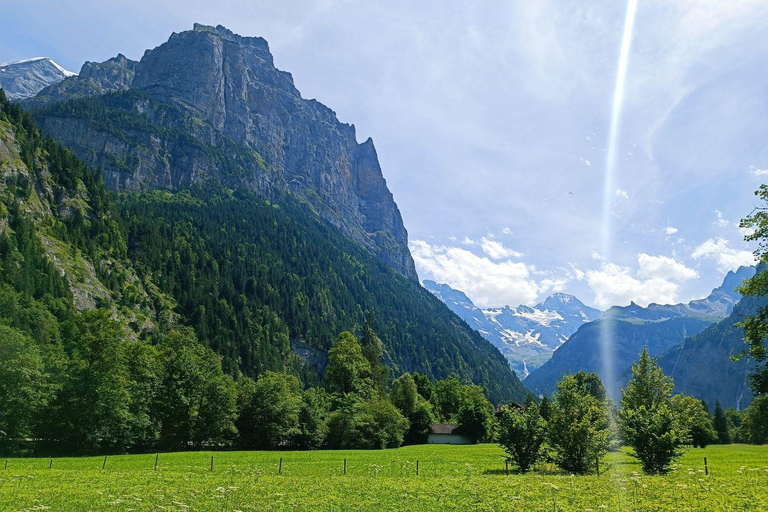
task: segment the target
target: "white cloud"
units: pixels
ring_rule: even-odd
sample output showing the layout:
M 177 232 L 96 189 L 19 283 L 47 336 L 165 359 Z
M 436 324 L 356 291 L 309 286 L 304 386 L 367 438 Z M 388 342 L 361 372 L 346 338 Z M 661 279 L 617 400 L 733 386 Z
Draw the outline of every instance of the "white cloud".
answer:
M 670 226 L 667 226 L 664 230 L 667 235 L 670 236 L 677 233 L 678 231 L 678 229 L 674 227 Z
M 593 250 L 590 252 L 590 256 L 593 260 L 602 261 L 604 258 L 597 251 Z
M 512 230 L 508 227 L 504 227 L 502 231 L 503 234 L 510 235 L 512 232 Z
M 729 225 L 729 221 L 725 219 L 724 218 L 722 212 L 718 210 L 715 210 L 714 212 L 716 216 L 716 220 L 712 223 L 720 227 L 726 227 Z
M 749 172 L 756 177 L 761 178 L 765 176 L 768 176 L 768 169 L 760 169 L 754 166 L 750 166 L 748 169 Z
M 619 189 L 618 188 L 615 192 L 615 195 L 618 197 L 623 198 L 628 200 L 629 198 L 628 194 L 625 190 Z
M 736 269 L 741 266 L 749 266 L 754 265 L 756 261 L 753 253 L 745 250 L 740 250 L 730 247 L 727 240 L 718 237 L 713 239 L 711 238 L 700 245 L 694 250 L 691 256 L 695 259 L 711 259 L 716 261 L 718 270 L 725 272 Z
M 498 260 L 512 258 L 519 258 L 524 256 L 519 252 L 506 247 L 501 243 L 486 237 L 480 239 L 480 246 L 484 253 L 493 259 Z
M 411 251 L 420 274 L 465 292 L 478 307 L 490 307 L 503 305 L 534 304 L 540 293 L 563 290 L 566 281 L 549 277 L 538 284 L 533 277 L 534 267 L 522 262 L 504 261 L 493 261 L 487 257 L 479 256 L 464 248 L 433 245 L 423 240 L 415 240 L 410 243 Z
M 665 304 L 676 303 L 678 299 L 677 295 L 680 289 L 679 282 L 698 277 L 698 273 L 672 258 L 661 256 L 653 256 L 642 253 L 637 256 L 639 269 L 635 270 L 630 267 L 621 266 L 608 262 L 604 262 L 599 270 L 590 270 L 586 272 L 586 279 L 589 286 L 595 294 L 595 302 L 598 307 L 606 308 L 615 305 L 625 305 L 632 301 L 644 306 L 653 302 Z
M 660 278 L 670 280 L 680 281 L 697 278 L 698 274 L 695 270 L 687 267 L 683 264 L 672 258 L 664 256 L 653 256 L 643 253 L 637 255 L 639 268 L 637 273 L 638 277 L 647 279 Z
M 738 229 L 742 236 L 749 236 L 755 233 L 755 229 L 751 227 L 739 227 Z

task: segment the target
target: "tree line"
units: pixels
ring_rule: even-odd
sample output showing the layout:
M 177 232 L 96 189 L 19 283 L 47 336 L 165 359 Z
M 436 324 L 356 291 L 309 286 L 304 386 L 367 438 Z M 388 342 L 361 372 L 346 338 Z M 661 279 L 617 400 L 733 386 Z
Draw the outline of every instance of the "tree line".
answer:
M 704 402 L 683 394 L 672 395 L 674 384 L 644 348 L 639 359 L 632 367 L 632 377 L 622 392 L 619 409 L 607 396 L 599 377 L 593 373 L 580 372 L 562 377 L 551 400 L 546 395 L 537 403 L 531 396 L 522 407 L 502 407 L 498 418 L 497 439 L 509 458 L 521 472 L 527 472 L 538 462 L 553 462 L 565 471 L 576 474 L 599 472 L 599 463 L 608 451 L 623 446 L 632 447 L 631 455 L 638 459 L 644 471 L 649 474 L 666 474 L 681 455 L 686 446 L 703 447 L 713 443 L 747 442 L 762 444 L 768 441 L 768 395 L 759 395 L 745 412 L 732 410 L 724 411 L 718 402 L 713 416 Z
M 68 327 L 75 334 L 64 343 L 41 346 L 31 335 L 0 321 L 0 448 L 5 454 L 42 453 L 84 454 L 238 448 L 242 449 L 391 448 L 407 443 L 425 443 L 430 424 L 438 420 L 456 423 L 463 434 L 475 442 L 488 439 L 492 431 L 494 410 L 479 386 L 462 384 L 454 377 L 434 383 L 420 373 L 406 373 L 390 382 L 388 368 L 382 363 L 382 342 L 367 322 L 359 340 L 350 331 L 339 334 L 329 352 L 324 385 L 304 388 L 295 374 L 265 371 L 255 379 L 242 375 L 235 379 L 222 370 L 221 357 L 198 342 L 193 329 L 179 326 L 145 340 L 127 340 L 120 324 L 112 319 L 107 309 L 79 313 Z M 11 311 L 38 306 L 6 288 L 0 290 L 0 303 L 11 305 Z

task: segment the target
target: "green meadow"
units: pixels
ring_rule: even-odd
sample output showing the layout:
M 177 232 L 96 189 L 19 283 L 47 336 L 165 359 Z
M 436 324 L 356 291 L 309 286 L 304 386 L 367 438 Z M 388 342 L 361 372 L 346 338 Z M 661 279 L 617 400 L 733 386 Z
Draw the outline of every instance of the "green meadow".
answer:
M 445 446 L 425 445 L 378 451 L 237 452 L 191 452 L 159 454 L 155 470 L 156 454 L 115 456 L 103 457 L 53 458 L 11 458 L 4 470 L 0 465 L 0 511 L 76 511 L 99 510 L 134 511 L 375 510 L 590 511 L 768 511 L 768 446 L 725 445 L 689 450 L 669 476 L 643 476 L 637 463 L 624 452 L 610 454 L 604 459 L 600 475 L 573 476 L 559 472 L 553 465 L 539 465 L 534 472 L 521 476 L 512 469 L 506 472 L 502 451 L 494 444 L 468 446 Z M 705 473 L 704 456 L 709 464 Z

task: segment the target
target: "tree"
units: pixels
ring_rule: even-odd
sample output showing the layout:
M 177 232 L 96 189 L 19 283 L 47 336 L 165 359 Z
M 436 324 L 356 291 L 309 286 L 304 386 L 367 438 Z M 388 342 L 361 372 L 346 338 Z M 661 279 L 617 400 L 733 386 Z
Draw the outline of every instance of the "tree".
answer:
M 593 385 L 597 376 L 586 379 L 569 374 L 561 379 L 553 396 L 549 425 L 549 441 L 555 452 L 555 461 L 559 467 L 571 473 L 584 474 L 595 468 L 596 462 L 605 455 L 609 444 L 608 416 L 606 410 L 606 403 L 599 400 L 594 396 L 595 389 Z
M 373 318 L 371 313 L 369 312 L 366 317 L 362 336 L 360 340 L 361 350 L 363 355 L 369 363 L 371 371 L 371 379 L 376 390 L 381 394 L 385 393 L 389 377 L 389 368 L 381 362 L 384 350 L 383 343 L 376 333 L 373 328 Z
M 319 448 L 324 442 L 328 431 L 327 420 L 330 406 L 327 392 L 321 388 L 312 388 L 305 390 L 302 394 L 302 402 L 299 414 L 299 433 L 294 437 L 294 442 L 299 448 L 312 449 Z
M 724 411 L 719 401 L 716 401 L 713 425 L 717 435 L 717 440 L 719 444 L 730 444 L 731 440 L 729 430 L 728 421 Z
M 459 381 L 454 377 L 450 377 L 440 381 L 436 384 L 433 395 L 433 402 L 440 417 L 445 421 L 452 421 L 458 412 L 463 400 L 462 393 L 462 387 Z
M 371 386 L 371 369 L 370 364 L 363 354 L 359 343 L 352 333 L 344 331 L 338 336 L 328 354 L 328 365 L 326 369 L 326 378 L 331 388 L 344 394 L 355 393 L 369 393 Z
M 702 402 L 695 398 L 683 394 L 679 394 L 672 397 L 671 402 L 672 409 L 677 416 L 679 422 L 686 431 L 691 444 L 695 447 L 703 448 L 718 439 L 718 435 L 713 426 L 712 418 Z
M 302 407 L 302 399 L 298 380 L 295 376 L 268 371 L 261 374 L 255 383 L 250 379 L 243 379 L 243 383 L 238 390 L 238 402 L 239 416 L 236 423 L 241 444 L 246 448 L 264 449 L 275 448 L 284 444 L 299 435 L 299 417 Z
M 466 437 L 473 443 L 483 442 L 490 438 L 493 430 L 494 413 L 494 409 L 483 393 L 482 388 L 478 386 L 462 386 L 461 401 L 456 417 L 458 427 L 456 432 Z
M 370 449 L 393 448 L 401 445 L 408 426 L 408 421 L 390 402 L 383 400 L 370 401 L 372 402 L 359 401 L 349 404 L 333 412 L 328 420 L 328 446 L 333 448 Z
M 539 407 L 539 412 L 541 416 L 545 421 L 549 421 L 550 416 L 551 412 L 551 401 L 547 395 L 543 395 L 539 404 L 538 409 Z
M 194 333 L 191 329 L 179 326 L 160 338 L 162 373 L 161 386 L 153 408 L 155 416 L 160 422 L 159 444 L 163 449 L 176 450 L 207 445 L 220 445 L 228 443 L 237 433 L 234 422 L 237 415 L 237 390 L 234 381 L 222 371 L 220 358 L 214 352 L 198 343 Z
M 417 443 L 425 441 L 428 435 L 429 426 L 432 422 L 432 406 L 418 392 L 417 386 L 411 374 L 405 373 L 393 382 L 389 395 L 389 399 L 409 421 L 410 425 L 405 437 L 405 441 L 409 443 Z
M 0 401 L 0 450 L 7 453 L 16 453 L 22 448 L 25 440 L 31 438 L 36 426 L 37 417 L 52 399 L 54 390 L 49 376 L 46 371 L 42 354 L 39 348 L 30 338 L 19 331 L 10 327 L 0 325 Z
M 768 296 L 768 269 L 764 265 L 768 257 L 768 185 L 762 184 L 754 194 L 762 201 L 763 206 L 757 208 L 740 222 L 740 228 L 747 230 L 748 234 L 744 237 L 746 241 L 757 241 L 759 244 L 755 254 L 763 265 L 758 268 L 758 272 L 742 284 L 738 290 L 743 296 L 762 297 Z M 754 361 L 754 370 L 750 377 L 750 383 L 755 395 L 768 394 L 768 349 L 765 343 L 768 332 L 768 306 L 762 306 L 754 315 L 748 316 L 741 322 L 736 325 L 742 328 L 749 347 L 746 351 Z
M 411 374 L 416 384 L 418 393 L 427 401 L 432 402 L 435 387 L 431 380 L 425 375 L 421 374 L 417 372 L 414 372 Z
M 673 411 L 670 397 L 673 389 L 672 379 L 664 375 L 655 358 L 651 359 L 645 347 L 638 362 L 632 365 L 632 378 L 622 392 L 620 420 L 625 440 L 633 449 L 633 456 L 639 459 L 644 471 L 649 474 L 663 474 L 668 472 L 672 464 L 682 453 L 682 445 L 689 443 L 689 435 L 685 426 L 680 424 L 678 416 Z
M 540 407 L 530 398 L 522 409 L 505 405 L 501 409 L 498 421 L 498 442 L 521 472 L 527 472 L 534 464 L 540 460 L 542 453 L 542 447 L 547 435 L 547 423 L 540 415 Z
M 744 421 L 741 427 L 745 434 L 746 440 L 753 444 L 763 444 L 768 443 L 768 394 L 764 394 L 755 398 L 745 412 Z

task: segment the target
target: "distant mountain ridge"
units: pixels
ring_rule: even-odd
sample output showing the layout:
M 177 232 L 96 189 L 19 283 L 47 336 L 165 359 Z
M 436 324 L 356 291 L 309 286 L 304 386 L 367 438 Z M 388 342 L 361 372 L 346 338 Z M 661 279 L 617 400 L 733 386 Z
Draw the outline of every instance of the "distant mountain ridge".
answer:
M 582 370 L 596 372 L 606 381 L 601 346 L 601 338 L 606 328 L 612 333 L 615 382 L 606 383 L 616 399 L 619 391 L 629 377 L 628 371 L 645 345 L 652 356 L 660 356 L 690 337 L 703 332 L 710 326 L 719 322 L 730 315 L 741 298 L 736 289 L 744 280 L 755 274 L 755 267 L 742 267 L 735 271 L 728 272 L 721 286 L 713 290 L 708 297 L 685 304 L 665 305 L 651 304 L 645 308 L 634 303 L 624 307 L 616 306 L 611 308 L 599 319 L 581 326 L 553 355 L 551 359 L 528 376 L 523 383 L 535 394 L 551 394 L 562 376 Z
M 512 369 L 523 378 L 550 358 L 552 354 L 563 343 L 583 324 L 599 318 L 603 312 L 587 306 L 574 296 L 557 292 L 532 308 L 524 305 L 513 308 L 508 306 L 483 309 L 479 308 L 462 292 L 454 289 L 447 285 L 425 279 L 424 286 L 447 305 L 453 311 L 498 348 L 507 359 Z
M 0 63 L 0 85 L 4 90 L 8 99 L 18 100 L 34 96 L 43 89 L 76 74 L 67 70 L 48 57 L 39 57 L 24 60 L 4 62 Z

